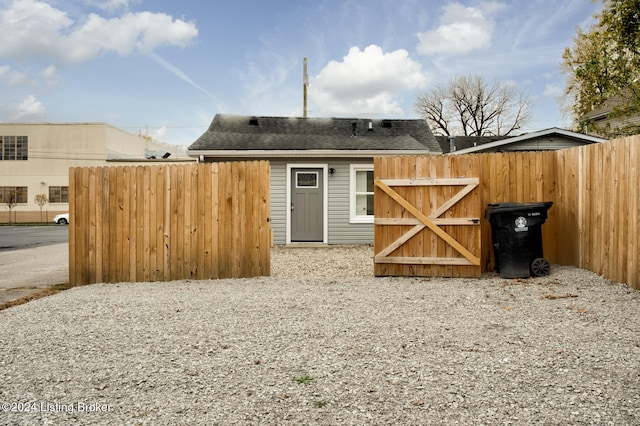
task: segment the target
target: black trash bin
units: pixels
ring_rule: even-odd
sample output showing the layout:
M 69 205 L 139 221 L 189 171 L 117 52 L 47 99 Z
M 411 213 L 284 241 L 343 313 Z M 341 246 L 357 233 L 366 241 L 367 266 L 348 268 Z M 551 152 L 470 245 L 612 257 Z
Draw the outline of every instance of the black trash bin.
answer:
M 548 275 L 550 271 L 550 263 L 543 257 L 541 228 L 547 217 L 547 211 L 552 206 L 553 202 L 519 203 L 508 203 L 489 204 L 485 214 L 491 224 L 493 244 L 496 263 L 496 268 L 502 278 L 522 278 Z

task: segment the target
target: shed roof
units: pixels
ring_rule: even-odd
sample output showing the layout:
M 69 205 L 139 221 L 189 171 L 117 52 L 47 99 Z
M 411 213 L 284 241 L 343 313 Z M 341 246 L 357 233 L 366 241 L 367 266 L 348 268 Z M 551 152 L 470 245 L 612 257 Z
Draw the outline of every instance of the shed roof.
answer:
M 310 118 L 222 115 L 218 114 L 214 118 L 208 130 L 202 135 L 187 149 L 192 152 L 215 151 L 286 151 L 303 150 L 316 151 L 320 150 L 335 151 L 376 151 L 380 150 L 399 151 L 423 151 L 427 153 L 438 153 L 442 152 L 426 121 L 422 120 L 390 120 L 358 118 Z
M 606 139 L 574 132 L 556 127 L 507 138 L 455 151 L 451 154 L 461 154 L 472 153 L 495 150 L 508 145 L 530 140 L 534 140 L 540 138 L 547 138 L 555 136 L 560 136 L 585 144 L 606 142 Z

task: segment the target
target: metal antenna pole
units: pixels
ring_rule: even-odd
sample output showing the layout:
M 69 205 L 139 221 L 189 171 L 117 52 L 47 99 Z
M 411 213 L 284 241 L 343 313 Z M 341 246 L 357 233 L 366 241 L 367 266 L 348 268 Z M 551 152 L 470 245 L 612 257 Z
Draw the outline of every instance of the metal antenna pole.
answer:
M 307 92 L 308 84 L 307 63 L 307 59 L 305 56 L 304 60 L 303 73 L 303 118 L 307 118 Z

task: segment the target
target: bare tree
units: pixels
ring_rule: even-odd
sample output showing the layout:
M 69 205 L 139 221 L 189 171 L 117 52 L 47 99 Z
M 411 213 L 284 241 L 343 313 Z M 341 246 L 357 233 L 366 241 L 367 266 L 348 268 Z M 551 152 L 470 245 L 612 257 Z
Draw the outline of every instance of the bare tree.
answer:
M 480 76 L 458 76 L 451 79 L 447 85 L 438 85 L 426 92 L 418 95 L 414 104 L 416 112 L 428 122 L 435 134 L 450 136 L 454 135 L 477 136 L 506 136 L 519 129 L 531 119 L 531 106 L 525 93 L 512 84 L 494 82 L 491 86 Z
M 9 192 L 5 202 L 6 205 L 9 210 L 9 224 L 11 224 L 11 217 L 13 209 L 18 203 L 18 193 L 17 189 Z
M 37 194 L 34 199 L 34 201 L 40 208 L 40 220 L 42 223 L 42 212 L 43 206 L 47 204 L 49 200 L 46 194 L 42 193 L 44 194 Z
M 424 119 L 428 121 L 434 133 L 450 136 L 450 126 L 455 120 L 455 116 L 454 111 L 450 108 L 446 108 L 448 96 L 447 89 L 443 86 L 439 85 L 427 92 L 422 93 L 417 96 L 414 106 L 416 110 Z

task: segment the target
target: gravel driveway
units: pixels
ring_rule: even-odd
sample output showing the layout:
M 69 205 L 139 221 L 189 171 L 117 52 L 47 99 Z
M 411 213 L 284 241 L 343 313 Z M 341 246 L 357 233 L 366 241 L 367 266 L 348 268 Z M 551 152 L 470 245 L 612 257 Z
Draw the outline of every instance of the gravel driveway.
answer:
M 76 288 L 0 312 L 1 424 L 146 424 L 150 425 L 239 424 L 602 424 L 633 425 L 640 424 L 640 292 L 572 267 L 555 267 L 549 277 L 523 280 L 504 280 L 491 273 L 480 279 L 372 278 L 372 247 L 337 247 L 317 249 L 273 249 L 273 276 L 236 280 L 101 284 Z

